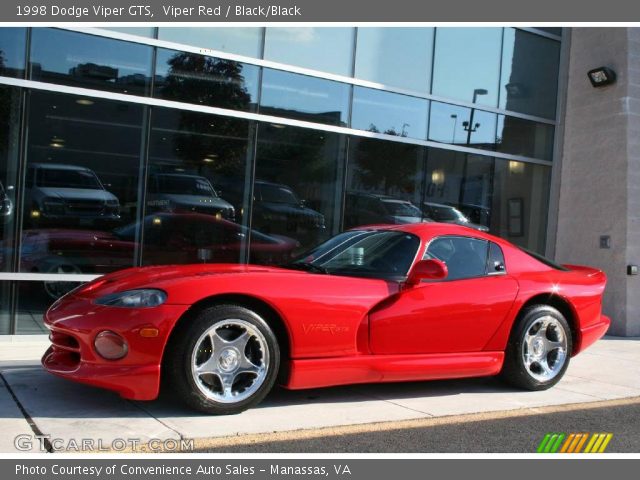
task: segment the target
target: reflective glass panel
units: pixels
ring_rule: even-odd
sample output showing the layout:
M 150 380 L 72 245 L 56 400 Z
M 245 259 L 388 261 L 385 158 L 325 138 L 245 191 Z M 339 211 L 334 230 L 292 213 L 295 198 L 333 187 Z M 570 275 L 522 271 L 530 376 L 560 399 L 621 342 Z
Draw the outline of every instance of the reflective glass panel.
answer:
M 142 261 L 144 265 L 222 262 L 238 262 L 245 259 L 244 251 L 250 234 L 243 226 L 248 198 L 246 182 L 251 140 L 253 136 L 251 124 L 245 120 L 170 109 L 154 109 L 149 148 L 149 174 L 147 180 L 147 198 L 144 222 L 144 247 Z M 133 228 L 121 232 L 129 236 L 135 235 Z
M 377 90 L 359 87 L 354 87 L 352 118 L 352 128 L 398 136 L 422 139 L 426 139 L 428 112 L 428 100 Z
M 428 153 L 426 173 L 426 185 L 423 208 L 428 217 L 434 220 L 466 225 L 479 229 L 484 229 L 491 225 L 492 213 L 492 184 L 494 164 L 492 157 L 474 155 L 432 148 Z
M 19 77 L 24 77 L 25 67 L 26 33 L 26 28 L 4 27 L 0 27 L 0 75 L 4 76 Z
M 380 83 L 385 85 L 428 93 L 430 88 L 434 32 L 434 28 L 412 27 L 358 27 L 357 32 L 357 43 L 355 69 L 355 77 L 362 79 Z
M 436 31 L 432 94 L 495 107 L 498 102 L 498 88 L 500 80 L 500 59 L 502 35 L 502 29 L 493 27 L 489 28 L 479 27 L 462 28 L 448 27 L 438 27 Z
M 351 76 L 353 54 L 353 44 L 355 29 L 351 27 L 266 27 L 266 33 L 264 59 L 273 61 L 346 76 Z
M 494 191 L 492 205 L 491 230 L 495 234 L 512 242 L 540 253 L 544 254 L 551 168 L 545 166 L 508 160 L 495 159 Z
M 495 149 L 496 137 L 496 123 L 497 115 L 489 112 L 437 102 L 432 102 L 430 111 L 429 132 L 429 140 L 457 145 L 490 150 Z
M 500 92 L 500 107 L 505 109 L 542 117 L 554 119 L 556 108 L 560 47 L 560 42 L 524 31 L 511 28 L 505 28 Z
M 234 61 L 190 53 L 163 49 L 159 49 L 157 55 L 155 81 L 153 95 L 158 98 L 202 105 L 247 111 L 255 111 L 257 99 L 259 67 Z
M 357 137 L 350 137 L 346 200 L 345 199 L 344 229 L 363 225 L 384 223 L 389 224 L 400 224 L 420 222 L 424 218 L 420 206 L 422 195 L 423 170 L 425 147 L 382 140 Z
M 15 250 L 14 239 L 16 227 L 18 223 L 16 216 L 16 189 L 19 158 L 19 144 L 20 116 L 22 91 L 16 87 L 0 86 L 0 271 L 6 272 L 14 269 L 13 265 Z
M 265 235 L 280 238 L 289 245 L 293 245 L 295 252 L 318 244 L 339 231 L 342 200 L 343 167 L 346 141 L 343 135 L 300 128 L 268 124 L 260 124 L 258 128 L 258 138 L 253 205 L 252 227 Z M 251 260 L 257 259 L 256 245 L 251 241 Z
M 346 125 L 348 115 L 349 95 L 350 85 L 328 80 L 271 69 L 264 69 L 263 74 L 260 113 L 291 118 L 301 120 L 336 125 Z
M 140 95 L 148 95 L 150 86 L 152 51 L 152 47 L 139 44 L 68 31 L 44 28 L 32 28 L 29 77 L 33 80 Z
M 525 156 L 548 160 L 552 160 L 553 152 L 554 126 L 547 124 L 539 123 L 515 117 L 510 116 L 498 115 L 497 151 L 512 154 Z
M 199 47 L 206 49 L 216 50 L 260 59 L 262 42 L 263 28 L 259 27 L 160 27 L 158 31 L 158 39 L 167 41 Z
M 141 168 L 144 106 L 33 90 L 29 95 L 27 160 L 24 176 L 25 189 L 20 267 L 21 272 L 74 274 L 83 273 L 105 273 L 133 265 L 138 246 L 137 237 L 122 238 L 117 232 L 121 227 L 135 223 L 139 209 L 139 172 Z M 53 299 L 56 292 L 49 292 Z
M 0 281 L 0 335 L 12 334 L 11 316 L 10 307 L 10 291 L 12 282 L 8 281 Z

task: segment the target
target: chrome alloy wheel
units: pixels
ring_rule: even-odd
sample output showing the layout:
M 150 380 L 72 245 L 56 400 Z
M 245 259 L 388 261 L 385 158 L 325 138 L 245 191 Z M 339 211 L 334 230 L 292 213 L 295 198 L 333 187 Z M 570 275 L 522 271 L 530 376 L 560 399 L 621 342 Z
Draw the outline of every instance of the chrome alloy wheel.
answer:
M 543 316 L 534 321 L 524 334 L 522 345 L 522 356 L 525 367 L 530 376 L 540 382 L 546 382 L 556 377 L 563 367 L 567 358 L 567 336 L 563 326 L 557 319 L 551 316 Z
M 200 391 L 208 398 L 217 402 L 230 404 L 239 402 L 246 399 L 256 392 L 264 382 L 268 372 L 269 360 L 269 353 L 264 335 L 253 325 L 246 321 L 238 319 L 227 319 L 215 323 L 200 336 L 192 353 L 191 369 L 194 381 Z

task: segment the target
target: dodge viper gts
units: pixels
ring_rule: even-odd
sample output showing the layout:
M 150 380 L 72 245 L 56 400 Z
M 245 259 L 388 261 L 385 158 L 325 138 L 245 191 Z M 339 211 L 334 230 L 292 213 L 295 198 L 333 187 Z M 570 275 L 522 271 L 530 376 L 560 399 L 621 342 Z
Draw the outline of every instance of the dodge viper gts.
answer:
M 230 264 L 207 264 L 133 268 L 105 275 L 69 293 L 54 303 L 44 316 L 52 344 L 42 358 L 44 369 L 69 379 L 112 390 L 129 399 L 151 400 L 157 397 L 162 383 L 194 409 L 217 414 L 237 413 L 259 403 L 277 382 L 290 390 L 360 383 L 410 381 L 500 375 L 510 384 L 529 390 L 545 390 L 560 381 L 572 357 L 604 335 L 611 321 L 600 312 L 606 280 L 604 272 L 588 267 L 556 264 L 494 236 L 462 226 L 436 223 L 405 225 L 373 225 L 343 232 L 282 267 Z

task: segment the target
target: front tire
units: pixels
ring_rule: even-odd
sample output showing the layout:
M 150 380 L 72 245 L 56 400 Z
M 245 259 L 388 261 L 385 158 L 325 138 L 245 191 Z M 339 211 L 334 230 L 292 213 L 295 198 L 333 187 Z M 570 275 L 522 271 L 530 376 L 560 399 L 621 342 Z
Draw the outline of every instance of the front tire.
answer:
M 178 333 L 176 339 L 171 344 L 165 365 L 169 382 L 175 393 L 190 407 L 210 414 L 236 414 L 254 406 L 264 399 L 275 383 L 280 363 L 280 352 L 276 336 L 268 325 L 257 313 L 239 305 L 221 305 L 203 309 L 184 330 Z
M 560 381 L 568 367 L 573 346 L 571 330 L 567 321 L 558 310 L 548 305 L 535 305 L 525 309 L 521 314 L 513 327 L 505 353 L 504 365 L 501 375 L 504 380 L 517 387 L 532 391 L 545 390 L 553 386 Z

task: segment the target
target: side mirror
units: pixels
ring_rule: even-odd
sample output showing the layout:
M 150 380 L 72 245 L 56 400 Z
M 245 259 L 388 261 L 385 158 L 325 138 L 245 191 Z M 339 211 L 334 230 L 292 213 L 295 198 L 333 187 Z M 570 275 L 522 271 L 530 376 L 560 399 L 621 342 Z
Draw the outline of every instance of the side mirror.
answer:
M 448 274 L 448 270 L 445 263 L 436 259 L 428 259 L 426 260 L 420 260 L 414 265 L 409 274 L 406 283 L 410 286 L 414 286 L 418 284 L 423 280 L 442 280 L 446 278 Z

